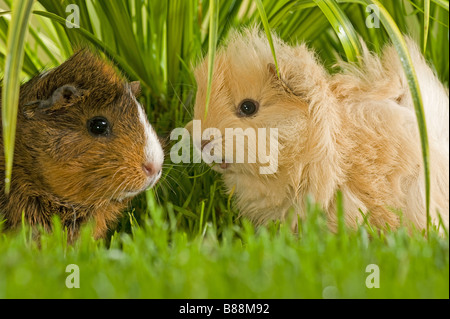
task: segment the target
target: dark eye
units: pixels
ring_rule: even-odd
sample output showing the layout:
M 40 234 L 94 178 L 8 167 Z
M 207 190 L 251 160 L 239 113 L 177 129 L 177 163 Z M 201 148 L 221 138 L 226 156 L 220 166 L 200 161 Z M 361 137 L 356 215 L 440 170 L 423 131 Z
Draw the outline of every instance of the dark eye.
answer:
M 97 136 L 105 136 L 109 134 L 110 132 L 110 127 L 109 123 L 107 119 L 103 117 L 95 117 L 89 120 L 88 119 L 87 126 L 88 130 L 92 135 Z
M 241 116 L 245 117 L 250 116 L 256 113 L 258 110 L 259 105 L 258 102 L 251 100 L 243 100 L 240 105 L 238 110 L 238 114 Z

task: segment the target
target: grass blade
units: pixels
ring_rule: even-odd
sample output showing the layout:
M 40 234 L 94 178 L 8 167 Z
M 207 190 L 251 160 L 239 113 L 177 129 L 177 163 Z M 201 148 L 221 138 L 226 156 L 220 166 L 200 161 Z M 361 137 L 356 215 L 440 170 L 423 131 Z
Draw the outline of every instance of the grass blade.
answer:
M 341 42 L 349 62 L 357 62 L 361 56 L 362 48 L 356 32 L 353 27 L 353 26 L 348 18 L 340 8 L 336 1 L 332 0 L 313 0 L 322 11 L 327 18 L 334 30 L 338 36 Z
M 433 0 L 433 2 L 446 10 L 449 11 L 449 2 L 444 0 Z
M 15 2 L 12 12 L 11 22 L 8 30 L 8 34 L 5 65 L 4 84 L 2 88 L 2 119 L 5 159 L 5 193 L 9 195 L 11 179 L 14 150 L 15 135 L 19 100 L 20 80 L 19 76 L 21 72 L 24 57 L 25 39 L 28 28 L 28 24 L 31 13 L 34 0 L 23 0 L 25 1 Z
M 255 2 L 257 6 L 260 16 L 262 22 L 266 33 L 271 50 L 273 56 L 277 74 L 278 77 L 280 77 L 276 56 L 275 49 L 273 44 L 273 40 L 271 34 L 269 24 L 265 10 L 261 0 L 256 0 Z
M 430 0 L 424 0 L 424 19 L 423 38 L 423 48 L 422 48 L 424 56 L 426 54 L 426 50 L 428 37 L 429 30 L 430 16 Z
M 204 117 L 206 118 L 210 101 L 210 97 L 211 93 L 213 72 L 217 41 L 218 26 L 219 10 L 219 0 L 210 0 L 210 4 L 209 35 L 208 58 L 208 75 L 207 92 Z

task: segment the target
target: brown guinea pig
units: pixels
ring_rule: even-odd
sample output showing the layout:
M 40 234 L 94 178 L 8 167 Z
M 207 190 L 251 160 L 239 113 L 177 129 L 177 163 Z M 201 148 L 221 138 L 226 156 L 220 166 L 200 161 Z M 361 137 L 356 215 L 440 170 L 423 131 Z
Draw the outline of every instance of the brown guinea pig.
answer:
M 186 126 L 194 134 L 194 147 L 214 156 L 218 145 L 224 149 L 213 168 L 221 173 L 229 192 L 234 192 L 237 206 L 241 213 L 258 223 L 284 218 L 291 207 L 301 218 L 305 218 L 305 196 L 310 195 L 320 204 L 325 213 L 331 229 L 336 229 L 336 192 L 342 191 L 346 224 L 351 228 L 364 222 L 364 214 L 371 224 L 379 228 L 390 226 L 393 230 L 401 224 L 399 211 L 403 214 L 403 220 L 420 228 L 426 228 L 423 168 L 421 146 L 414 109 L 407 82 L 398 56 L 393 46 L 386 47 L 381 58 L 364 49 L 361 66 L 340 62 L 341 72 L 333 75 L 328 73 L 311 50 L 304 45 L 290 46 L 274 35 L 274 42 L 279 68 L 278 75 L 266 36 L 255 29 L 248 29 L 241 32 L 234 32 L 225 46 L 218 50 L 215 60 L 209 109 L 205 113 L 208 71 L 208 63 L 206 59 L 197 66 L 195 73 L 198 87 L 193 119 L 201 121 L 201 130 L 216 128 L 215 134 L 195 134 L 195 120 Z M 430 211 L 433 224 L 439 224 L 438 212 L 447 228 L 449 211 L 449 125 L 449 104 L 448 93 L 429 67 L 412 41 L 407 40 L 421 88 L 428 127 L 430 158 L 431 202 Z M 268 146 L 260 146 L 259 140 L 277 143 L 271 156 L 276 165 L 271 175 L 260 171 L 263 161 L 247 161 L 247 157 L 259 153 L 270 154 Z M 237 137 L 248 139 L 243 152 L 245 161 L 236 161 Z M 267 132 L 271 129 L 277 129 L 273 139 Z M 267 129 L 265 137 L 258 134 L 261 128 Z M 227 136 L 230 129 L 236 133 Z M 226 146 L 231 140 L 231 148 Z
M 87 50 L 81 50 L 59 66 L 33 78 L 21 86 L 20 92 L 11 186 L 9 196 L 4 193 L 4 160 L 3 141 L 0 137 L 0 212 L 5 219 L 6 229 L 20 225 L 23 211 L 25 221 L 32 225 L 39 224 L 50 231 L 52 215 L 58 215 L 64 227 L 68 229 L 69 239 L 76 238 L 80 225 L 89 220 L 95 220 L 95 238 L 104 237 L 109 227 L 113 226 L 121 211 L 134 196 L 155 184 L 160 179 L 164 155 L 160 143 L 141 106 L 135 98 L 140 91 L 139 82 L 128 83 L 118 75 L 112 66 Z

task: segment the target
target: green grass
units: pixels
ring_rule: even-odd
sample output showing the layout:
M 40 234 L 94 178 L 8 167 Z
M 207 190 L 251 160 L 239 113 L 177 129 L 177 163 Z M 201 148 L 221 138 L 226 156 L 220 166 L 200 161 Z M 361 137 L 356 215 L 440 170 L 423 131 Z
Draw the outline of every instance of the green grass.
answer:
M 66 246 L 64 232 L 56 223 L 52 234 L 42 234 L 39 241 L 33 240 L 27 226 L 15 233 L 0 231 L 0 298 L 24 297 L 29 298 L 106 298 L 129 297 L 176 298 L 449 298 L 449 235 L 440 236 L 431 228 L 428 237 L 418 231 L 409 232 L 405 229 L 376 234 L 366 225 L 353 232 L 341 226 L 337 235 L 329 232 L 320 211 L 310 203 L 307 219 L 301 226 L 298 234 L 291 234 L 287 223 L 276 223 L 256 229 L 244 219 L 239 218 L 232 199 L 224 193 L 220 176 L 202 164 L 174 165 L 167 159 L 162 180 L 155 189 L 139 196 L 125 213 L 116 230 L 104 241 L 93 241 L 88 226 L 74 246 Z M 35 0 L 24 48 L 23 72 L 13 74 L 24 81 L 41 70 L 62 63 L 77 47 L 88 46 L 115 61 L 119 69 L 128 79 L 141 81 L 143 92 L 141 99 L 151 122 L 160 135 L 165 136 L 175 127 L 182 127 L 191 119 L 196 87 L 191 67 L 207 54 L 213 60 L 215 48 L 226 40 L 229 30 L 257 23 L 276 32 L 288 43 L 305 41 L 315 49 L 331 73 L 337 56 L 357 64 L 359 48 L 358 36 L 365 40 L 370 49 L 379 53 L 384 44 L 392 41 L 406 57 L 405 68 L 410 77 L 420 120 L 420 92 L 414 88 L 414 70 L 409 64 L 400 33 L 408 33 L 415 38 L 440 78 L 448 86 L 449 76 L 448 1 L 407 0 L 397 1 L 342 0 L 334 1 L 272 1 L 187 1 L 183 0 L 71 1 Z M 0 77 L 6 76 L 5 67 L 10 13 L 0 13 Z M 366 28 L 366 5 L 373 2 L 380 4 L 386 9 L 379 29 Z M 65 6 L 70 3 L 79 4 L 81 29 L 65 28 Z M 67 289 L 65 267 L 74 263 L 80 268 L 80 289 Z M 376 263 L 380 270 L 380 288 L 366 288 L 366 266 Z M 9 10 L 12 0 L 0 1 L 0 11 Z M 426 138 L 424 139 L 424 158 L 427 162 Z M 422 137 L 426 137 L 426 128 L 421 126 Z M 210 14 L 210 3 L 214 4 L 214 15 Z
M 247 298 L 449 298 L 449 242 L 432 231 L 428 240 L 417 231 L 411 237 L 404 228 L 377 236 L 366 227 L 353 231 L 342 230 L 336 235 L 330 233 L 320 212 L 312 204 L 308 212 L 309 220 L 302 224 L 298 235 L 294 235 L 285 224 L 274 224 L 255 230 L 251 224 L 245 221 L 234 224 L 229 222 L 218 237 L 218 229 L 207 222 L 198 236 L 177 228 L 177 217 L 169 205 L 158 206 L 149 191 L 149 211 L 138 224 L 134 222 L 130 233 L 120 232 L 113 235 L 110 243 L 95 241 L 90 237 L 89 228 L 85 229 L 79 241 L 74 246 L 66 246 L 64 239 L 64 233 L 57 222 L 54 234 L 42 234 L 39 248 L 25 227 L 14 236 L 3 234 L 0 238 L 0 298 Z M 79 265 L 80 288 L 66 288 L 65 282 L 70 273 L 65 270 L 69 264 Z M 366 280 L 370 273 L 365 270 L 369 264 L 377 264 L 380 274 L 380 288 L 366 288 Z

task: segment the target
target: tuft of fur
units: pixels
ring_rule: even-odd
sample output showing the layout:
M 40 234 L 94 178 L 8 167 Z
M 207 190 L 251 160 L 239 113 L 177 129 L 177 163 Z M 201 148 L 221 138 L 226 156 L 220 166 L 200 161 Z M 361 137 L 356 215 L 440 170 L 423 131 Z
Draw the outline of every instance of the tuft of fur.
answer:
M 132 196 L 146 188 L 148 180 L 142 169 L 142 164 L 148 161 L 144 148 L 146 144 L 145 126 L 138 124 L 143 121 L 135 96 L 139 90 L 139 83 L 127 83 L 111 65 L 87 50 L 80 50 L 60 66 L 36 76 L 21 86 L 20 92 L 12 177 L 10 194 L 6 196 L 4 192 L 4 157 L 2 139 L 0 130 L 0 212 L 6 220 L 6 228 L 11 229 L 21 224 L 22 212 L 26 222 L 33 226 L 39 225 L 50 231 L 52 215 L 57 215 L 68 230 L 70 240 L 74 239 L 78 233 L 80 225 L 92 219 L 95 224 L 95 237 L 104 237 L 109 227 L 114 225 L 121 210 L 125 208 Z M 111 128 L 111 136 L 94 136 L 88 132 L 88 121 L 97 116 L 105 117 L 109 121 Z M 154 148 L 161 148 L 158 143 Z
M 368 215 L 369 222 L 379 228 L 390 227 L 396 229 L 400 224 L 399 210 L 403 213 L 403 220 L 421 228 L 426 228 L 423 168 L 419 133 L 408 85 L 397 54 L 393 46 L 387 46 L 380 57 L 365 50 L 361 67 L 341 61 L 342 72 L 332 75 L 325 70 L 312 50 L 304 44 L 288 46 L 274 34 L 274 42 L 281 78 L 275 77 L 269 66 L 274 61 L 266 37 L 255 29 L 247 29 L 241 32 L 234 32 L 226 45 L 217 51 L 210 104 L 206 119 L 204 118 L 207 80 L 207 60 L 202 61 L 196 68 L 195 72 L 198 88 L 193 119 L 202 120 L 202 129 L 217 128 L 225 135 L 225 128 L 278 128 L 278 170 L 273 175 L 261 175 L 258 171 L 259 163 L 233 163 L 228 168 L 212 167 L 220 172 L 229 191 L 234 190 L 237 207 L 241 213 L 259 224 L 274 219 L 283 219 L 292 206 L 301 217 L 305 218 L 304 199 L 309 194 L 321 205 L 327 216 L 331 230 L 337 227 L 335 192 L 341 191 L 344 199 L 346 224 L 351 227 L 361 224 L 364 218 L 360 211 Z M 433 224 L 438 224 L 438 213 L 441 217 L 448 228 L 449 203 L 449 125 L 449 94 L 427 64 L 412 40 L 407 40 L 422 91 L 430 145 L 431 201 L 430 210 Z M 252 117 L 236 116 L 239 103 L 246 99 L 252 99 L 259 102 L 259 111 Z M 224 140 L 214 142 L 225 144 Z

